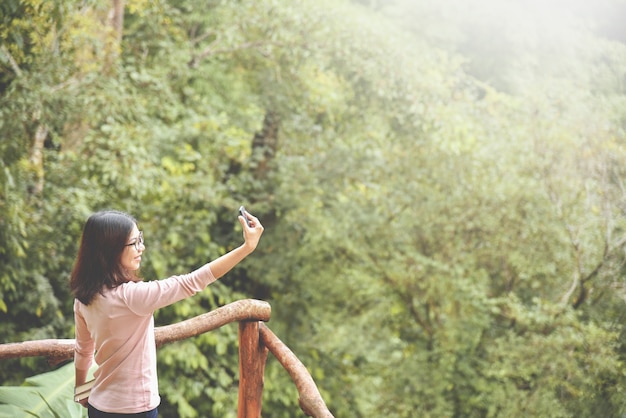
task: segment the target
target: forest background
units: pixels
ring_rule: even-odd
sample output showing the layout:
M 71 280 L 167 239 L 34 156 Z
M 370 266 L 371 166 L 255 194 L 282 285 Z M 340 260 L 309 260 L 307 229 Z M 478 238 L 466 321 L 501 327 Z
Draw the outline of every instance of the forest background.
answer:
M 93 211 L 112 207 L 137 216 L 148 247 L 141 273 L 150 280 L 190 271 L 242 242 L 235 215 L 242 203 L 267 227 L 258 251 L 228 276 L 195 297 L 156 312 L 157 325 L 174 323 L 241 298 L 259 298 L 272 303 L 271 328 L 307 366 L 336 417 L 617 417 L 626 414 L 625 320 L 626 306 L 626 1 L 518 1 L 142 0 L 2 0 L 0 8 L 0 342 L 73 337 L 72 299 L 67 285 L 83 223 Z M 235 417 L 237 396 L 237 327 L 233 325 L 158 350 L 163 417 Z M 265 377 L 264 417 L 298 417 L 297 394 L 286 372 L 270 358 Z M 0 383 L 11 386 L 50 369 L 43 358 L 1 361 Z

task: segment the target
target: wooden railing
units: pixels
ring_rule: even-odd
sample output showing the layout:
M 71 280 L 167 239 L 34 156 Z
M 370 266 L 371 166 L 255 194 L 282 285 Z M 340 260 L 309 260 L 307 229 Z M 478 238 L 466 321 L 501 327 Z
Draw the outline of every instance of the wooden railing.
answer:
M 306 415 L 316 418 L 328 418 L 333 417 L 322 398 L 316 385 L 306 368 L 293 353 L 264 323 L 270 320 L 271 308 L 267 302 L 250 299 L 237 301 L 190 319 L 174 324 L 155 328 L 155 338 L 157 347 L 214 330 L 229 323 L 239 322 L 239 367 L 240 375 L 238 401 L 238 418 L 259 418 L 261 415 L 265 365 L 268 353 L 271 352 L 290 375 L 298 390 L 300 407 Z M 48 339 L 16 343 L 0 344 L 0 360 L 14 358 L 41 356 L 47 357 L 49 364 L 53 366 L 74 358 L 74 339 Z

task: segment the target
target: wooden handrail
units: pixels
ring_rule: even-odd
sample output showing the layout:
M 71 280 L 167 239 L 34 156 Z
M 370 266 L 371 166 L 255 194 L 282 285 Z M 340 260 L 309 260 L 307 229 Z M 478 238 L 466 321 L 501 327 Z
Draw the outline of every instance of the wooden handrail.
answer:
M 267 302 L 251 299 L 245 299 L 233 302 L 201 315 L 170 325 L 155 328 L 155 339 L 157 347 L 169 343 L 198 335 L 202 333 L 214 330 L 228 323 L 248 320 L 269 321 L 271 313 L 271 307 Z M 39 340 L 4 344 L 0 344 L 0 360 L 14 358 L 43 356 L 47 358 L 50 365 L 54 366 L 73 358 L 75 339 L 45 339 Z
M 168 343 L 181 340 L 214 330 L 229 323 L 254 320 L 257 321 L 269 321 L 271 314 L 271 308 L 270 304 L 264 301 L 249 299 L 245 299 L 230 303 L 214 310 L 186 320 L 177 323 L 155 328 L 155 337 L 157 348 Z
M 276 337 L 263 322 L 269 321 L 271 314 L 271 307 L 267 302 L 251 299 L 236 301 L 201 315 L 173 324 L 155 328 L 155 340 L 157 347 L 173 342 L 196 336 L 233 322 L 239 322 L 239 364 L 240 376 L 238 410 L 238 418 L 260 418 L 264 370 L 268 352 L 271 352 L 288 372 L 295 384 L 299 393 L 299 404 L 304 413 L 315 418 L 329 418 L 333 417 L 323 400 L 316 385 L 306 368 L 289 348 Z M 53 366 L 74 358 L 75 339 L 46 339 L 14 343 L 0 344 L 0 360 L 14 358 L 42 356 L 47 358 L 49 364 Z
M 75 339 L 44 339 L 42 340 L 26 341 L 24 342 L 0 344 L 0 360 L 16 358 L 43 356 L 47 357 L 49 365 L 54 366 L 73 357 L 75 343 Z
M 333 418 L 333 416 L 327 407 L 315 383 L 307 369 L 289 348 L 263 323 L 259 323 L 259 329 L 262 341 L 269 350 L 289 373 L 297 388 L 300 397 L 299 402 L 300 407 L 306 415 L 318 418 Z

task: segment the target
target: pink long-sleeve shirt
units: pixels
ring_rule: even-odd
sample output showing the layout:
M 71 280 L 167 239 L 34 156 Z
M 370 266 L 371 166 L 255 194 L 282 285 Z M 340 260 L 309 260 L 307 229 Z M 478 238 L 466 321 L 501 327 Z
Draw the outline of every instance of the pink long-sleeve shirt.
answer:
M 128 282 L 112 289 L 105 289 L 103 294 L 98 294 L 88 306 L 77 300 L 73 303 L 76 327 L 75 366 L 78 370 L 86 370 L 90 368 L 94 359 L 98 367 L 94 374 L 95 380 L 89 399 L 91 405 L 104 412 L 128 413 L 146 412 L 155 408 L 160 404 L 157 375 L 153 312 L 157 309 L 171 304 L 197 293 L 216 280 L 208 264 L 190 273 L 161 280 L 145 282 Z

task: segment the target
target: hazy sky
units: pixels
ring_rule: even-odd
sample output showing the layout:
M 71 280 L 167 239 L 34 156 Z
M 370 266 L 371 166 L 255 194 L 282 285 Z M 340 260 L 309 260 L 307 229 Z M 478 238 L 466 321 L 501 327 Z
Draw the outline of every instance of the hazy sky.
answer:
M 508 26 L 510 30 L 530 31 L 542 28 L 549 32 L 556 32 L 561 28 L 573 25 L 582 25 L 594 29 L 598 34 L 626 43 L 626 0 L 436 0 L 392 0 L 379 3 L 382 9 L 393 14 L 406 14 L 408 9 L 418 26 L 425 24 L 428 16 L 438 17 L 451 22 L 461 23 L 470 21 L 474 23 L 482 22 L 494 28 Z

